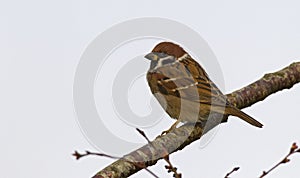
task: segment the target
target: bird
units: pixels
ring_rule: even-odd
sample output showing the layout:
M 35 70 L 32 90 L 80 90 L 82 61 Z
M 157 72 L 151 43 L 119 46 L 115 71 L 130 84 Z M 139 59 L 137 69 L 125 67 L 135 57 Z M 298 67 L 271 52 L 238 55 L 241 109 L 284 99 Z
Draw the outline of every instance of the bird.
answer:
M 200 64 L 189 55 L 182 47 L 175 43 L 166 41 L 167 42 L 161 42 L 154 47 L 152 51 L 145 56 L 145 58 L 150 60 L 150 67 L 146 75 L 147 81 L 150 88 L 151 92 L 155 97 L 163 108 L 171 118 L 176 119 L 176 122 L 170 127 L 172 128 L 162 133 L 167 133 L 174 129 L 180 123 L 200 123 L 203 128 L 208 121 L 209 115 L 217 114 L 222 121 L 226 119 L 231 115 L 239 118 L 256 127 L 261 128 L 263 125 L 259 122 L 230 103 L 229 102 L 226 97 L 213 82 Z

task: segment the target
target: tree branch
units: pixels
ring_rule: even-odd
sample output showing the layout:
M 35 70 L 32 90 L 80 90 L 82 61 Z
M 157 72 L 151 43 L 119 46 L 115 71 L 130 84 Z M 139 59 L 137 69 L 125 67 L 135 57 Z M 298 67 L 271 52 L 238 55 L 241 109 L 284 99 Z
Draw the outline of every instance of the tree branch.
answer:
M 297 153 L 299 153 L 300 151 L 300 147 L 299 149 L 296 143 L 293 143 L 291 149 L 290 147 L 290 152 L 278 163 L 270 169 L 267 171 L 263 171 L 262 175 L 258 178 L 262 178 L 269 174 L 271 172 L 279 166 L 283 164 L 285 164 L 289 162 L 290 162 L 290 161 L 289 157 L 294 154 Z
M 149 143 L 142 147 L 126 155 L 105 168 L 96 174 L 93 178 L 119 178 L 128 177 L 133 174 L 146 167 L 154 165 L 159 160 L 163 158 L 166 150 L 170 154 L 182 149 L 194 141 L 200 139 L 203 133 L 203 130 L 200 125 L 184 125 L 173 130 L 167 134 L 162 136 L 159 136 L 149 144 Z M 264 75 L 262 78 L 251 84 L 239 90 L 227 95 L 229 102 L 241 109 L 249 106 L 264 99 L 268 96 L 278 91 L 291 88 L 296 83 L 300 82 L 300 62 L 296 62 L 285 68 L 277 72 Z M 138 163 L 139 167 L 137 164 L 133 164 L 133 162 Z M 214 116 L 216 120 L 218 116 Z M 214 127 L 213 125 L 210 129 Z
M 240 169 L 240 167 L 236 167 L 234 168 L 229 172 L 228 172 L 224 178 L 229 178 L 230 174 L 231 176 L 232 174 Z

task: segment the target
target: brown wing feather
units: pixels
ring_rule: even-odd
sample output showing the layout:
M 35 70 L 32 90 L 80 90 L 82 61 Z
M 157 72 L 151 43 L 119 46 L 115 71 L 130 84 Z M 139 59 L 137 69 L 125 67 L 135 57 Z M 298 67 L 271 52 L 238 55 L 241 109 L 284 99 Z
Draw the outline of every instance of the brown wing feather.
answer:
M 181 78 L 177 78 L 177 79 L 173 81 L 166 77 L 164 79 L 159 81 L 157 85 L 167 90 L 169 95 L 173 95 L 190 101 L 204 103 L 208 104 L 221 105 L 225 106 L 224 105 L 226 102 L 226 98 L 221 92 L 212 82 L 203 80 L 202 78 L 198 78 L 194 79 L 186 77 Z M 180 95 L 177 94 L 179 93 Z

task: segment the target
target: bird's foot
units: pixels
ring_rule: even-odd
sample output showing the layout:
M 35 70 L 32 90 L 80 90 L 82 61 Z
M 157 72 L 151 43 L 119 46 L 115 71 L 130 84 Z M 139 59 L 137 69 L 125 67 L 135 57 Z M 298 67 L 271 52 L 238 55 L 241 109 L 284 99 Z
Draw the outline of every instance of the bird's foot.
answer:
M 169 133 L 176 128 L 176 126 L 181 122 L 178 120 L 167 130 L 162 132 L 161 135 L 161 136 L 165 135 Z

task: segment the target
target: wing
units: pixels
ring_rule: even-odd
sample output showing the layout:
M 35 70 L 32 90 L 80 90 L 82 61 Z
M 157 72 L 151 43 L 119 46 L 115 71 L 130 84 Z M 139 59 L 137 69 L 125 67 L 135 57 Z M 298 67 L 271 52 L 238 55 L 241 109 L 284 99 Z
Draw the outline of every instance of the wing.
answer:
M 161 93 L 165 94 L 166 95 L 170 95 L 181 98 L 186 100 L 204 104 L 213 105 L 218 105 L 223 106 L 227 104 L 226 98 L 222 93 L 216 86 L 214 83 L 201 77 L 194 78 L 188 77 L 181 77 L 175 78 L 161 77 L 161 79 L 157 81 L 157 90 Z
M 194 60 L 190 56 L 171 65 L 161 67 L 154 71 L 148 72 L 147 77 L 149 85 L 152 91 L 152 93 L 159 92 L 165 95 L 169 95 L 174 96 L 190 101 L 211 105 L 218 105 L 223 106 L 227 103 L 226 98 L 213 82 L 209 78 L 203 68 Z

